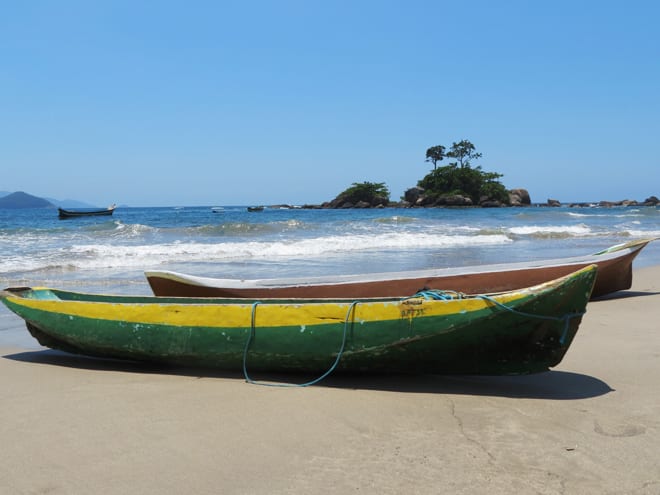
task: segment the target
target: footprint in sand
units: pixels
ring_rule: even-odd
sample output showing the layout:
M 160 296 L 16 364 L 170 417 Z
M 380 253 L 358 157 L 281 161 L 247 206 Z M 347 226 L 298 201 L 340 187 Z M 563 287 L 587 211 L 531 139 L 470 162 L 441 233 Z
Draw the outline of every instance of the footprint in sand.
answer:
M 645 426 L 639 425 L 629 424 L 612 422 L 608 424 L 603 424 L 595 419 L 594 424 L 594 431 L 599 434 L 611 437 L 631 437 L 644 434 L 646 430 Z

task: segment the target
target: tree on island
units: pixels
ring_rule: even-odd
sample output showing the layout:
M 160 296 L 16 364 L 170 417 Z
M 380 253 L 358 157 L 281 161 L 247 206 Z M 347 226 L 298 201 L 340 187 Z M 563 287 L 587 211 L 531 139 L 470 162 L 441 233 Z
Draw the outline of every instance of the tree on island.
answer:
M 470 198 L 473 204 L 483 204 L 487 202 L 498 202 L 504 204 L 509 204 L 509 195 L 507 190 L 498 180 L 503 174 L 482 171 L 481 166 L 472 167 L 471 162 L 480 158 L 483 154 L 475 152 L 475 147 L 469 140 L 461 140 L 459 143 L 454 142 L 446 154 L 444 146 L 434 146 L 426 151 L 426 161 L 432 161 L 435 169 L 418 182 L 418 186 L 424 188 L 426 196 L 434 200 L 438 200 L 452 196 L 462 196 Z M 446 157 L 457 160 L 437 169 L 436 163 Z
M 427 149 L 426 154 L 426 162 L 432 162 L 434 166 L 434 171 L 437 166 L 437 162 L 442 160 L 445 156 L 445 146 L 439 145 Z
M 332 207 L 363 206 L 386 206 L 390 200 L 390 193 L 385 183 L 361 182 L 363 183 L 354 183 L 348 188 L 337 196 L 329 205 Z
M 458 165 L 462 168 L 469 167 L 470 160 L 475 160 L 481 158 L 483 154 L 475 152 L 475 146 L 470 141 L 462 140 L 458 143 L 453 143 L 450 151 L 445 155 L 448 157 L 454 158 L 458 160 Z

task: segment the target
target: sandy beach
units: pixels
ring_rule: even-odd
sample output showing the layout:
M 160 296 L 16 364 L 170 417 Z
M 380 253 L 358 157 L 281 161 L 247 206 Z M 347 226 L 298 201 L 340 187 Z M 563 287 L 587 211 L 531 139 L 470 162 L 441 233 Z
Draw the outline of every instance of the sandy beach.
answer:
M 461 376 L 379 377 L 332 376 L 319 385 L 306 388 L 265 387 L 246 383 L 240 373 L 221 374 L 102 361 L 9 343 L 0 349 L 0 494 L 294 494 L 331 493 L 389 494 L 478 494 L 660 494 L 660 333 L 660 266 L 636 270 L 632 289 L 591 303 L 578 333 L 563 362 L 550 372 L 520 377 L 465 377 Z M 23 321 L 2 309 L 0 320 L 3 329 L 23 326 Z

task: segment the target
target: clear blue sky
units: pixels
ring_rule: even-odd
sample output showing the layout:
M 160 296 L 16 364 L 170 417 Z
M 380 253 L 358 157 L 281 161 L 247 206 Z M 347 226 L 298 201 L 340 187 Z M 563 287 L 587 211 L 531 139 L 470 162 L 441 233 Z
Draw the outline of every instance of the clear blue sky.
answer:
M 135 206 L 300 203 L 318 203 L 331 199 L 354 182 L 385 182 L 395 200 L 433 167 L 423 159 L 427 148 L 468 138 L 484 156 L 477 162 L 484 170 L 502 173 L 506 188 L 526 187 L 535 203 L 554 197 L 560 201 L 642 199 L 660 192 L 660 2 L 648 1 L 350 1 L 171 1 L 35 0 L 27 2 L 3 2 L 0 19 L 0 190 L 25 192 L 60 199 L 76 199 L 103 206 L 113 202 Z

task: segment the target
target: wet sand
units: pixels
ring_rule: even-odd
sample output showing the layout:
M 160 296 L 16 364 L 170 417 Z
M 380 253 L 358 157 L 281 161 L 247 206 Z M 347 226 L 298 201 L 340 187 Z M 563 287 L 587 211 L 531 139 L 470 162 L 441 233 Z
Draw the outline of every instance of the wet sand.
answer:
M 660 494 L 660 266 L 636 270 L 632 289 L 591 303 L 578 333 L 563 362 L 550 372 L 520 377 L 463 377 L 459 376 L 379 377 L 331 376 L 319 385 L 306 388 L 265 387 L 246 383 L 240 373 L 219 374 L 91 359 L 23 345 L 21 339 L 4 340 L 0 349 L 0 494 L 283 494 L 288 493 L 451 494 Z M 3 329 L 23 327 L 22 321 L 3 310 L 0 320 Z

